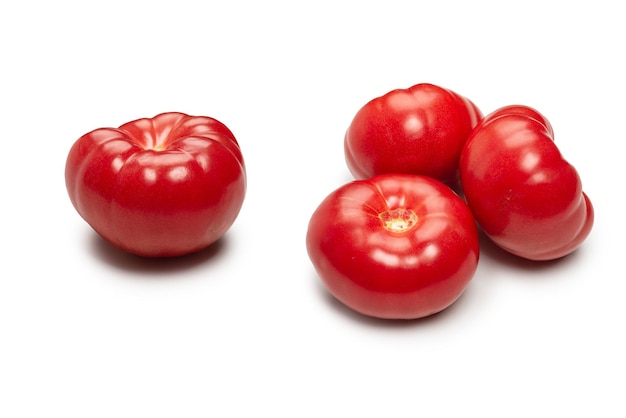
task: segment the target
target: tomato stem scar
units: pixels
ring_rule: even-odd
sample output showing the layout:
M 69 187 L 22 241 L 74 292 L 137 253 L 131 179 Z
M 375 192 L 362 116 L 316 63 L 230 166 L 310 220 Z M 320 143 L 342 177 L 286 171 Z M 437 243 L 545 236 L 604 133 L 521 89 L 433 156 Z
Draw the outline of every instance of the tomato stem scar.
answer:
M 378 216 L 382 223 L 385 229 L 391 232 L 400 233 L 410 230 L 418 222 L 418 217 L 412 209 L 402 208 L 396 208 L 381 212 Z

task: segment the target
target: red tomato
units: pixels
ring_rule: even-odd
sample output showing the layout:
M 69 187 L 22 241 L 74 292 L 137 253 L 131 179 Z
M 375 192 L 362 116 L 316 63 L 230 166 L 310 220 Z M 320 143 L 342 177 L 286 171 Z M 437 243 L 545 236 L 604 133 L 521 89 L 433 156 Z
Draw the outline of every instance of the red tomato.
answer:
M 118 128 L 101 128 L 86 134 L 74 143 L 67 158 L 65 175 L 67 188 L 71 202 L 85 221 L 107 241 L 125 251 L 147 257 L 164 257 L 181 255 L 201 250 L 217 240 L 231 227 L 242 206 L 246 187 L 246 176 L 243 158 L 235 137 L 225 125 L 212 118 L 171 112 L 129 122 Z
M 592 229 L 594 214 L 591 202 L 582 189 L 581 181 L 575 168 L 564 159 L 553 140 L 553 130 L 546 118 L 535 110 L 526 106 L 508 106 L 497 110 L 485 118 L 472 133 L 463 151 L 460 161 L 460 175 L 463 191 L 477 221 L 487 235 L 500 247 L 518 256 L 533 260 L 547 260 L 559 258 L 572 252 L 581 245 Z
M 345 158 L 349 169 L 356 179 L 362 179 L 384 173 L 408 173 L 426 175 L 453 185 L 456 181 L 459 157 L 463 146 L 472 129 L 482 117 L 480 110 L 469 100 L 449 90 L 430 84 L 418 84 L 406 89 L 394 90 L 367 103 L 357 112 L 346 133 L 344 143 Z
M 425 176 L 405 174 L 383 174 L 364 180 L 357 180 L 340 187 L 323 200 L 310 219 L 306 241 L 309 256 L 320 278 L 330 293 L 353 310 L 369 316 L 392 319 L 415 319 L 436 313 L 451 305 L 462 293 L 475 273 L 479 256 L 479 248 L 476 224 L 466 203 L 444 184 Z

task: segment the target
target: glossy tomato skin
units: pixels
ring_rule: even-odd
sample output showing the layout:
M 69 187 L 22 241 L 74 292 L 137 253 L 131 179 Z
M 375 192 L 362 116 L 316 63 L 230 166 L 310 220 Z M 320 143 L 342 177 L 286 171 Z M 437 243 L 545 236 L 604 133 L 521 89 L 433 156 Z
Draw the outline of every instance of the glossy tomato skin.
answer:
M 378 174 L 389 173 L 405 173 L 425 175 L 453 185 L 457 178 L 458 163 L 462 147 L 471 131 L 482 117 L 482 113 L 475 104 L 468 99 L 450 90 L 429 83 L 421 83 L 406 89 L 397 89 L 370 101 L 359 110 L 353 119 L 345 135 L 344 144 L 345 157 L 348 168 L 356 179 L 364 179 Z
M 464 148 L 460 161 L 460 177 L 464 195 L 480 226 L 495 243 L 510 253 L 532 260 L 552 260 L 568 255 L 580 246 L 592 229 L 594 218 L 594 211 L 591 201 L 582 190 L 581 180 L 575 168 L 564 159 L 555 143 L 552 126 L 544 116 L 534 109 L 526 106 L 513 105 L 501 108 L 488 115 L 475 129 Z
M 78 212 L 94 230 L 113 245 L 127 252 L 146 257 L 173 257 L 199 251 L 219 239 L 231 227 L 242 207 L 246 188 L 246 172 L 241 150 L 233 134 L 224 124 L 210 117 L 189 115 L 175 111 L 133 121 L 116 128 L 101 128 L 85 134 L 72 145 L 66 162 L 65 179 L 70 200 Z
M 416 319 L 436 313 L 451 305 L 462 293 L 475 273 L 479 256 L 479 248 L 476 224 L 466 203 L 444 184 L 426 176 L 403 174 L 384 174 L 363 180 L 356 180 L 339 188 L 326 197 L 310 218 L 306 240 L 308 254 L 321 280 L 331 294 L 350 308 L 367 316 L 389 319 Z

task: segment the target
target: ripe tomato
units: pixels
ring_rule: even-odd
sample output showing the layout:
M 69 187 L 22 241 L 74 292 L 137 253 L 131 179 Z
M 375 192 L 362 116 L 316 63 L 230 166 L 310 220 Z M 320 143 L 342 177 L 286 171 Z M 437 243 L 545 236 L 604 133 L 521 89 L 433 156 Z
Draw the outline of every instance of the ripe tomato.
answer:
M 487 116 L 476 128 L 467 141 L 460 160 L 460 177 L 463 191 L 477 221 L 484 231 L 497 245 L 514 254 L 532 260 L 546 260 L 559 258 L 572 252 L 579 247 L 589 234 L 593 225 L 594 213 L 591 202 L 582 189 L 581 181 L 575 168 L 564 159 L 555 143 L 552 127 L 546 118 L 534 109 L 526 106 L 506 106 Z
M 229 229 L 238 215 L 244 199 L 246 184 L 244 161 L 237 140 L 226 126 L 212 118 L 172 112 L 129 122 L 117 128 L 100 128 L 86 134 L 74 143 L 67 157 L 65 175 L 67 190 L 73 205 L 86 222 L 107 241 L 125 251 L 147 257 L 164 257 L 181 255 L 201 250 L 217 240 Z
M 431 315 L 448 307 L 461 295 L 475 273 L 479 256 L 479 246 L 475 222 L 466 203 L 444 184 L 425 176 L 405 174 L 383 174 L 364 180 L 356 180 L 337 189 L 324 199 L 311 217 L 306 238 L 308 254 L 320 278 L 330 293 L 353 310 L 369 316 L 392 319 L 412 319 Z
M 433 85 L 424 83 L 415 85 L 407 89 L 398 89 L 376 98 L 366 104 L 357 112 L 346 133 L 344 141 L 345 158 L 349 169 L 355 178 L 362 179 L 384 173 L 408 173 L 426 175 L 450 184 L 456 184 L 458 163 L 462 147 L 472 129 L 482 117 L 480 110 L 468 99 L 450 90 Z

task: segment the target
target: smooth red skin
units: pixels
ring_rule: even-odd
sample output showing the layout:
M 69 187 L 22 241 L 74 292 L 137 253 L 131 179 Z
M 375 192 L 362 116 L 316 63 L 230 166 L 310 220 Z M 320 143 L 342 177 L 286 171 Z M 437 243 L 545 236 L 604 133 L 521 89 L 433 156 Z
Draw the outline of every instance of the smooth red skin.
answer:
M 235 137 L 227 127 L 213 118 L 172 112 L 130 122 L 118 128 L 101 128 L 86 134 L 75 142 L 68 155 L 65 174 L 67 190 L 72 203 L 78 212 L 103 238 L 124 251 L 147 257 L 168 257 L 188 254 L 205 248 L 223 236 L 236 219 L 243 203 L 246 187 L 246 176 L 243 158 Z
M 306 238 L 308 254 L 321 280 L 331 294 L 350 308 L 367 316 L 389 319 L 416 319 L 442 311 L 458 299 L 475 273 L 479 256 L 479 246 L 475 222 L 467 205 L 445 185 L 428 177 L 408 174 L 384 174 L 365 180 L 356 180 L 337 189 L 324 199 L 311 217 Z M 401 207 L 413 209 L 419 220 L 412 229 L 401 233 L 389 232 L 378 217 L 381 212 Z
M 477 106 L 466 98 L 450 90 L 422 82 L 407 89 L 397 89 L 370 101 L 357 112 L 346 133 L 344 141 L 344 149 L 347 166 L 355 179 L 363 179 L 385 173 L 406 173 L 426 175 L 452 185 L 457 177 L 458 162 L 462 148 L 472 129 L 483 116 Z
M 594 219 L 594 211 L 590 200 L 582 190 L 581 180 L 575 168 L 564 159 L 556 145 L 552 128 L 546 118 L 534 109 L 524 106 L 513 105 L 501 108 L 484 118 L 471 135 L 463 151 L 460 161 L 460 177 L 464 195 L 481 228 L 498 246 L 515 255 L 532 260 L 550 260 L 566 256 L 578 248 L 590 233 Z

